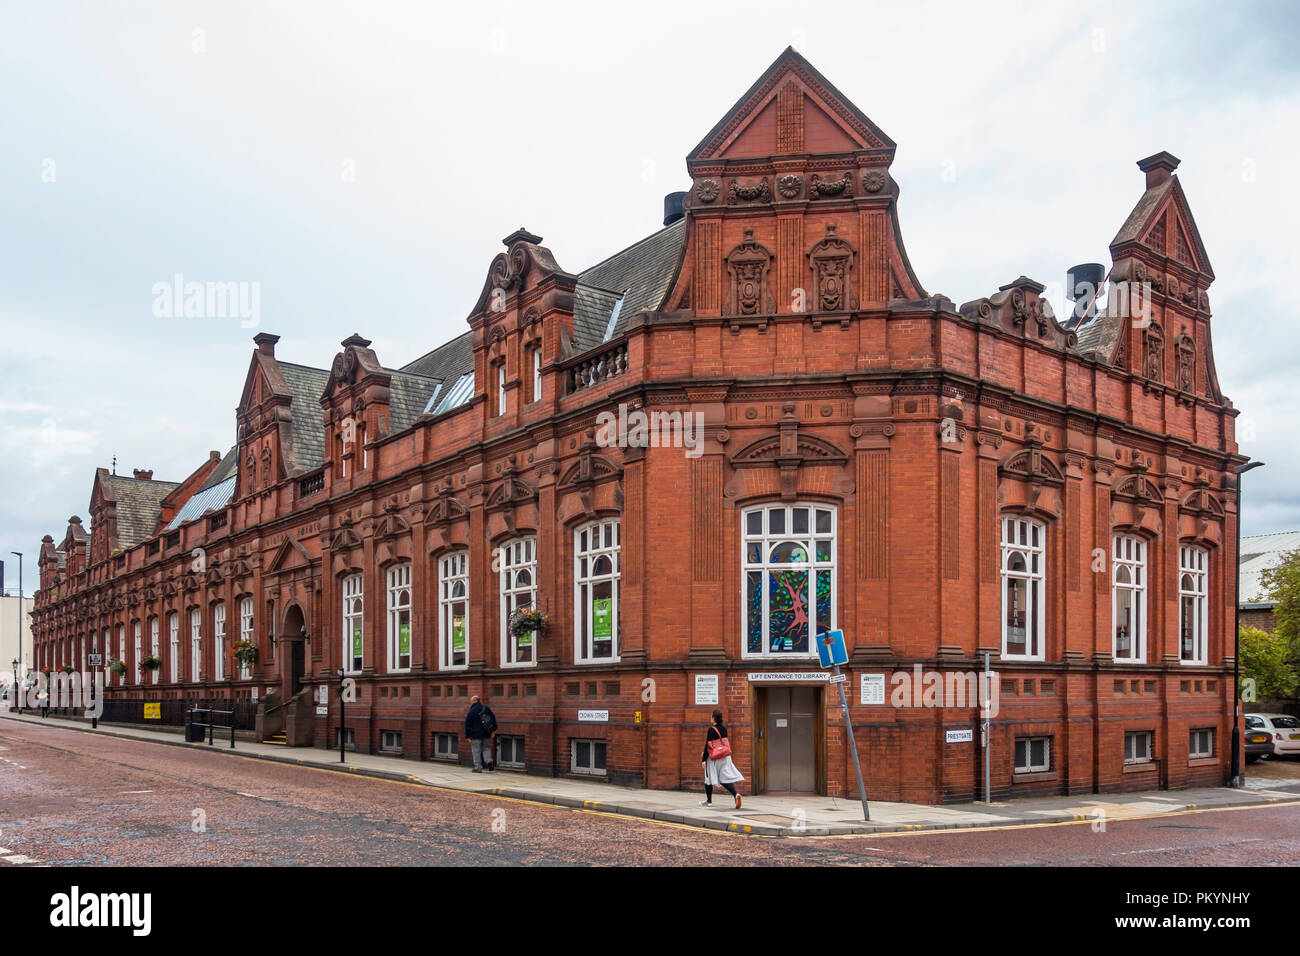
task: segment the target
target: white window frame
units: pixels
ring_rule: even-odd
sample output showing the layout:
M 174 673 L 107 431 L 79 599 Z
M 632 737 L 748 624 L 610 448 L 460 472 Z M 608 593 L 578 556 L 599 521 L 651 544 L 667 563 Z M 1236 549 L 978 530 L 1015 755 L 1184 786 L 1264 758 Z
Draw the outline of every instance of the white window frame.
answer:
M 217 681 L 225 680 L 226 630 L 226 605 L 224 601 L 218 601 L 213 608 L 214 658 L 213 678 Z
M 160 621 L 158 615 L 153 615 L 150 620 L 150 656 L 160 659 Z M 151 682 L 156 685 L 159 682 L 161 667 L 158 667 L 151 670 Z
M 201 632 L 202 608 L 195 607 L 190 610 L 190 678 L 192 682 L 197 683 L 201 680 L 201 666 L 202 649 Z
M 365 646 L 364 633 L 364 582 L 362 573 L 358 572 L 344 577 L 341 581 L 342 603 L 342 660 L 345 673 L 352 674 L 360 673 L 364 667 Z M 359 661 L 354 652 L 353 636 L 358 628 L 362 631 L 362 653 Z
M 1052 737 L 1043 735 L 1032 735 L 1015 738 L 1013 742 L 1013 772 L 1018 774 L 1031 773 L 1043 773 L 1050 772 L 1052 765 Z M 1032 750 L 1034 741 L 1042 741 L 1044 745 L 1043 752 L 1043 762 L 1039 764 L 1033 763 Z M 1022 764 L 1017 762 L 1018 756 L 1017 752 L 1022 741 L 1025 745 L 1026 762 Z
M 461 549 L 442 556 L 438 559 L 439 665 L 440 670 L 460 670 L 469 667 L 471 632 L 470 623 L 469 550 Z M 461 615 L 465 639 L 464 661 L 456 662 L 453 647 L 455 611 L 458 604 L 462 606 Z
M 591 738 L 571 738 L 571 757 L 570 772 L 587 776 L 603 777 L 608 775 L 608 746 L 606 740 Z M 578 750 L 580 744 L 588 744 L 591 767 L 578 767 Z M 605 748 L 605 767 L 596 769 L 594 757 L 597 745 Z
M 540 345 L 535 345 L 532 349 L 532 401 L 535 403 L 542 399 L 542 351 Z
M 771 502 L 744 509 L 741 514 L 740 643 L 742 658 L 793 660 L 818 658 L 816 642 L 819 631 L 816 619 L 816 579 L 818 571 L 829 571 L 831 586 L 829 631 L 837 627 L 838 605 L 838 508 L 825 503 L 805 501 L 788 504 Z M 772 650 L 769 574 L 774 571 L 807 570 L 810 594 L 805 612 L 810 614 L 808 632 L 808 650 L 804 652 Z M 750 573 L 759 573 L 763 602 L 762 615 L 762 651 L 754 652 L 749 649 L 748 586 Z M 772 551 L 786 542 L 800 546 L 807 558 L 806 562 L 775 562 L 771 560 Z M 801 510 L 807 511 L 807 530 L 799 533 L 794 530 L 795 513 Z M 818 530 L 818 512 L 828 512 L 830 516 L 830 531 Z M 781 524 L 784 530 L 772 531 L 772 512 L 782 512 Z M 750 515 L 761 514 L 761 531 L 751 532 Z M 829 559 L 818 558 L 818 544 L 829 543 Z M 759 561 L 753 561 L 749 549 L 756 544 L 759 549 Z
M 117 624 L 117 644 L 118 650 L 117 659 L 125 665 L 126 657 L 126 627 L 124 623 Z M 126 681 L 126 675 L 125 672 L 115 675 L 115 683 L 122 686 Z
M 503 360 L 497 363 L 497 416 L 504 415 L 507 409 L 506 386 L 506 362 Z
M 415 641 L 412 614 L 411 562 L 403 562 L 390 566 L 385 573 L 386 582 L 388 635 L 387 673 L 404 673 L 410 671 L 414 653 Z M 401 663 L 402 656 L 399 652 L 400 627 L 404 619 L 407 626 L 410 644 L 405 663 Z
M 240 641 L 245 641 L 255 644 L 254 601 L 250 595 L 241 599 L 239 608 L 240 616 Z M 251 666 L 241 660 L 238 673 L 239 679 L 246 680 L 251 678 Z
M 1147 585 L 1149 574 L 1147 563 L 1147 542 L 1142 538 L 1131 535 L 1116 534 L 1113 539 L 1112 560 L 1112 656 L 1114 660 L 1129 663 L 1145 663 L 1147 644 Z M 1129 596 L 1132 625 L 1127 653 L 1121 657 L 1120 632 L 1121 598 L 1125 595 Z M 1119 579 L 1126 574 L 1129 579 L 1126 583 Z
M 576 527 L 573 534 L 574 550 L 574 663 L 585 664 L 618 662 L 620 658 L 620 630 L 621 528 L 619 518 L 604 518 Z M 598 657 L 594 655 L 594 618 L 592 589 L 606 584 L 610 584 L 611 612 L 610 655 Z M 609 559 L 612 569 L 610 573 L 592 574 L 590 570 L 594 564 L 603 558 Z M 600 531 L 599 545 L 591 545 L 592 533 Z M 581 543 L 584 534 L 588 535 L 588 546 L 584 549 Z M 613 544 L 606 545 L 606 531 Z M 587 572 L 583 571 L 583 560 L 587 561 Z
M 179 653 L 180 649 L 179 632 L 179 611 L 170 611 L 167 616 L 169 657 L 168 664 L 169 682 L 174 683 L 179 682 Z
M 519 639 L 510 629 L 510 614 L 518 608 L 537 608 L 537 540 L 535 536 L 525 536 L 505 542 L 499 552 L 501 565 L 499 577 L 501 665 L 505 667 L 533 667 L 537 665 L 539 634 L 532 631 L 531 642 L 526 648 L 531 659 L 521 660 Z M 519 584 L 522 575 L 528 575 L 529 584 Z
M 519 769 L 524 769 L 526 765 L 525 737 L 521 735 L 510 735 L 496 734 L 495 739 L 495 759 L 498 766 Z M 502 744 L 508 740 L 510 744 L 511 760 L 504 759 L 502 755 Z
M 1194 728 L 1189 731 L 1189 759 L 1207 759 L 1215 756 L 1215 732 L 1214 728 Z M 1200 739 L 1203 735 L 1207 749 L 1200 749 Z
M 402 731 L 388 730 L 380 730 L 380 751 L 387 753 L 399 753 L 403 752 L 403 744 L 402 746 L 403 735 Z M 385 742 L 391 739 L 395 746 L 391 746 Z
M 1126 766 L 1146 764 L 1153 762 L 1154 742 L 1154 735 L 1152 731 L 1141 730 L 1137 731 L 1126 731 L 1124 735 L 1124 762 Z M 1138 753 L 1139 749 L 1144 750 L 1142 754 Z M 1142 746 L 1137 745 L 1141 742 Z
M 459 759 L 459 734 L 452 732 L 435 732 L 433 736 L 433 759 L 453 762 Z
M 1047 555 L 1046 550 L 1047 526 L 1040 521 L 1020 515 L 1003 515 L 1001 522 L 1001 655 L 1004 659 L 1041 661 L 1045 659 L 1045 614 L 1047 587 L 1046 571 Z M 1025 617 L 1025 654 L 1010 653 L 1008 640 L 1009 634 L 1007 597 L 1010 581 L 1022 581 L 1026 598 Z M 1009 568 L 1016 555 L 1020 555 L 1026 565 L 1023 571 Z M 1035 632 L 1038 645 L 1033 644 Z M 1034 632 L 1029 627 L 1032 621 Z
M 1179 663 L 1187 665 L 1205 665 L 1207 661 L 1208 627 L 1208 585 L 1209 553 L 1206 549 L 1193 545 L 1183 544 L 1179 548 L 1180 557 L 1179 566 L 1178 637 Z M 1186 616 L 1186 604 L 1190 600 L 1193 614 L 1192 654 L 1188 657 L 1186 645 L 1184 624 Z
M 142 667 L 141 669 L 142 647 L 142 629 L 140 620 L 134 620 L 132 629 L 133 635 L 133 662 L 134 682 L 137 686 L 141 683 Z

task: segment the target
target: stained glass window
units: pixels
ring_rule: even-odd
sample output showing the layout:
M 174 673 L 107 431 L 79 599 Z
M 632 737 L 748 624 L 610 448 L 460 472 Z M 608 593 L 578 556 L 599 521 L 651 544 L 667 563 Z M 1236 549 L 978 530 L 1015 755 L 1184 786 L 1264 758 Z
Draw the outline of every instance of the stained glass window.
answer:
M 781 504 L 747 509 L 742 515 L 744 631 L 744 650 L 747 655 L 815 655 L 810 632 L 830 631 L 835 625 L 835 533 L 836 511 L 832 507 L 814 504 Z

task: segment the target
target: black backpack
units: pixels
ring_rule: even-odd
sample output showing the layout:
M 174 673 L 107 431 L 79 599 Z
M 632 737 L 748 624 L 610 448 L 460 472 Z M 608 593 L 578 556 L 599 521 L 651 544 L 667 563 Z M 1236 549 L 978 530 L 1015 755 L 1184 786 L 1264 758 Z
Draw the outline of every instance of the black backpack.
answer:
M 484 732 L 489 735 L 495 731 L 497 727 L 497 723 L 494 715 L 490 709 L 484 706 L 481 711 L 479 717 L 480 724 Z

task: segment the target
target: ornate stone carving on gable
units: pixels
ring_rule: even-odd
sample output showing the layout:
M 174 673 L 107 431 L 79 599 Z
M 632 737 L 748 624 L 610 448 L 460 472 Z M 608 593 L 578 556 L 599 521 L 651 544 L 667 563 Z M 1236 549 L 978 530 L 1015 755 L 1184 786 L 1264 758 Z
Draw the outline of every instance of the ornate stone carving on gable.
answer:
M 729 188 L 728 205 L 734 205 L 740 202 L 760 202 L 765 203 L 771 201 L 771 189 L 765 177 L 753 184 L 744 184 L 738 179 L 732 181 Z
M 1179 540 L 1190 539 L 1210 547 L 1218 547 L 1222 542 L 1225 511 L 1223 504 L 1215 494 L 1209 490 L 1209 478 L 1202 471 L 1195 480 L 1195 488 L 1181 499 L 1179 507 Z
M 1143 377 L 1157 383 L 1163 383 L 1163 352 L 1164 340 L 1163 333 L 1158 323 L 1152 322 L 1143 330 Z
M 1042 296 L 1045 286 L 1021 275 L 1013 282 L 1000 287 L 994 295 L 962 304 L 959 311 L 966 317 L 982 324 L 993 326 L 1029 339 L 1035 339 L 1060 349 L 1073 349 L 1077 342 L 1077 334 L 1059 325 L 1047 299 Z
M 1194 341 L 1184 332 L 1178 338 L 1175 345 L 1176 361 L 1176 375 L 1175 384 L 1176 388 L 1184 392 L 1190 392 L 1194 391 L 1195 348 Z
M 469 514 L 468 505 L 462 500 L 453 495 L 449 488 L 444 488 L 429 509 L 425 519 L 426 523 L 444 527 L 457 520 L 468 518 Z
M 1012 479 L 999 482 L 999 506 L 1031 512 L 1035 511 L 1057 517 L 1061 515 L 1062 497 L 1061 492 L 1065 479 L 1061 469 L 1051 457 L 1042 451 L 1043 438 L 1027 428 L 1025 439 L 1026 447 L 1004 458 L 998 468 L 1000 479 Z
M 782 416 L 778 432 L 755 440 L 730 457 L 730 463 L 734 468 L 775 467 L 779 469 L 782 500 L 792 500 L 798 495 L 798 472 L 801 467 L 809 465 L 842 465 L 848 461 L 848 454 L 829 441 L 810 434 L 800 434 L 798 419 L 793 402 L 782 405 Z
M 772 262 L 772 253 L 767 248 L 753 239 L 753 229 L 745 229 L 744 240 L 729 252 L 726 259 L 730 279 L 727 295 L 723 307 L 723 316 L 748 316 L 767 315 L 775 312 L 775 303 L 769 287 L 768 273 Z
M 814 200 L 824 196 L 839 196 L 850 197 L 854 196 L 853 181 L 853 174 L 846 172 L 840 179 L 829 181 L 823 181 L 819 175 L 815 173 L 811 175 L 808 188 L 809 198 Z
M 826 225 L 826 237 L 813 246 L 807 257 L 812 276 L 813 306 L 815 311 L 835 312 L 857 310 L 858 302 L 852 279 L 852 275 L 855 253 L 851 245 L 836 234 L 836 225 L 832 223 Z

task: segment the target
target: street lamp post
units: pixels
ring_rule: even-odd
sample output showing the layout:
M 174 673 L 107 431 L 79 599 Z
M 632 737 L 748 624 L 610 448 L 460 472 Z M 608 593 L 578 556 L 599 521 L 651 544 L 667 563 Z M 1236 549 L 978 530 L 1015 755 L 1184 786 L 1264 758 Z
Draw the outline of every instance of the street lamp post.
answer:
M 340 721 L 339 730 L 339 740 L 340 762 L 344 764 L 346 760 L 345 753 L 345 695 L 346 681 L 345 670 L 341 668 L 337 671 L 339 680 Z
M 14 688 L 14 696 L 18 709 L 18 713 L 21 714 L 21 705 L 22 689 L 18 674 L 18 670 L 20 662 L 17 658 L 13 662 Z
M 1240 573 L 1241 560 L 1242 477 L 1246 472 L 1264 465 L 1263 461 L 1251 461 L 1233 469 L 1236 476 L 1236 574 L 1234 580 L 1234 696 L 1233 721 L 1231 741 L 1232 747 L 1230 769 L 1231 787 L 1241 787 L 1243 782 L 1241 774 L 1239 717 L 1240 707 Z
M 24 592 L 22 578 L 23 565 L 22 561 L 23 555 L 18 552 L 10 552 L 18 557 L 19 581 L 19 598 L 18 603 L 19 615 L 18 638 L 18 662 L 15 668 L 15 679 L 18 690 L 18 714 L 22 714 L 21 685 L 17 669 L 23 665 L 22 637 L 23 627 L 23 610 Z

